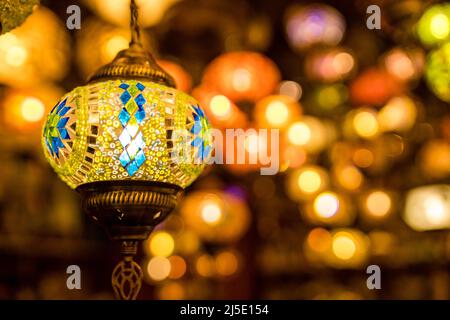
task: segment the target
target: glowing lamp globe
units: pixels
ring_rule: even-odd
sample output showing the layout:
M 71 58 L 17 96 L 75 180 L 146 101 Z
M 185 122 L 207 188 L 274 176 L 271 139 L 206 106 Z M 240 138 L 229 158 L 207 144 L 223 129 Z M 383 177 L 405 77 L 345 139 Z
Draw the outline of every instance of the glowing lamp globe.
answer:
M 450 4 L 446 3 L 434 5 L 428 8 L 421 17 L 417 25 L 417 34 L 421 42 L 425 45 L 430 46 L 438 44 L 444 42 L 450 38 Z
M 450 102 L 450 78 L 449 74 L 450 66 L 450 42 L 446 42 L 440 47 L 430 52 L 427 57 L 426 71 L 425 75 L 426 77 L 427 83 L 431 91 L 440 99 L 446 102 Z
M 203 77 L 203 83 L 215 91 L 226 96 L 234 102 L 243 101 L 255 102 L 274 92 L 280 80 L 280 72 L 277 66 L 272 60 L 265 56 L 256 52 L 242 51 L 237 52 L 230 52 L 222 54 L 211 62 L 206 68 Z
M 89 183 L 104 182 L 115 184 L 120 181 L 141 181 L 170 184 L 182 189 L 193 182 L 201 172 L 211 147 L 207 135 L 208 124 L 207 119 L 195 100 L 186 94 L 163 84 L 142 80 L 115 79 L 91 83 L 77 88 L 64 96 L 49 114 L 44 129 L 42 141 L 46 157 L 61 179 L 74 189 L 81 188 Z M 192 144 L 186 159 L 179 163 L 178 155 L 183 151 L 180 143 Z M 179 132 L 187 132 L 186 136 L 181 136 Z
M 138 241 L 146 239 L 155 226 L 165 218 L 175 207 L 180 193 L 200 175 L 211 151 L 208 122 L 203 111 L 193 97 L 175 89 L 174 80 L 158 66 L 152 56 L 145 51 L 139 41 L 139 30 L 137 26 L 137 8 L 131 0 L 132 23 L 132 38 L 129 48 L 121 51 L 111 63 L 102 67 L 92 76 L 86 85 L 79 87 L 62 97 L 49 114 L 43 130 L 42 145 L 47 159 L 61 179 L 81 194 L 85 211 L 108 232 L 111 238 L 121 241 L 124 260 L 116 266 L 112 276 L 112 284 L 117 296 L 122 299 L 135 299 L 141 285 L 142 272 L 138 264 L 131 259 L 136 254 Z

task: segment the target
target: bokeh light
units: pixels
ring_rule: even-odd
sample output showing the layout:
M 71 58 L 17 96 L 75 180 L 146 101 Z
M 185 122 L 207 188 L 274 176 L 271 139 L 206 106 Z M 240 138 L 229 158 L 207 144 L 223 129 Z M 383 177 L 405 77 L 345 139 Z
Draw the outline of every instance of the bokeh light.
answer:
M 344 260 L 348 260 L 350 259 L 355 255 L 356 251 L 356 246 L 355 242 L 352 238 L 351 235 L 345 232 L 338 232 L 333 236 L 332 249 L 334 255 L 339 259 Z
M 211 277 L 215 275 L 216 271 L 215 265 L 215 261 L 213 256 L 207 254 L 203 254 L 196 259 L 195 265 L 196 271 L 200 276 L 205 277 Z
M 27 88 L 20 89 L 10 88 L 3 91 L 3 98 L 0 102 L 0 115 L 1 113 L 5 125 L 14 130 L 24 133 L 36 133 L 41 130 L 44 117 L 51 109 L 58 100 L 63 92 L 63 90 L 58 87 L 47 85 L 43 86 L 36 86 L 31 89 Z
M 377 136 L 379 132 L 379 126 L 376 112 L 370 109 L 364 108 L 359 108 L 353 115 L 352 122 L 353 128 L 356 134 L 361 137 L 367 139 L 371 139 Z
M 300 209 L 301 215 L 309 222 L 314 225 L 339 226 L 349 226 L 355 220 L 355 209 L 347 195 L 340 191 L 334 191 L 327 189 L 325 189 L 310 199 L 301 204 Z
M 305 71 L 310 80 L 326 82 L 334 82 L 345 79 L 351 75 L 352 71 L 354 71 L 356 64 L 354 57 L 348 50 L 341 48 L 334 48 L 323 50 L 318 51 L 314 51 L 305 58 Z
M 192 94 L 200 103 L 204 109 L 212 125 L 217 128 L 238 128 L 247 126 L 248 119 L 247 115 L 243 112 L 226 96 L 217 92 L 206 86 L 200 86 L 193 89 Z
M 322 228 L 313 228 L 308 234 L 305 241 L 305 251 L 308 262 L 324 264 L 330 267 L 340 269 L 358 269 L 363 267 L 369 258 L 370 241 L 368 237 L 360 231 L 356 229 L 345 228 L 332 230 L 331 232 Z
M 369 167 L 373 164 L 374 160 L 374 155 L 372 151 L 366 148 L 358 148 L 353 154 L 353 158 L 352 156 L 353 161 L 357 166 L 361 168 L 365 168 Z
M 389 100 L 385 106 L 379 111 L 378 115 L 378 119 L 381 131 L 399 131 L 397 132 L 407 131 L 411 129 L 415 123 L 418 113 L 418 109 L 414 101 L 410 97 L 406 96 L 398 96 L 400 97 L 395 97 Z
M 171 279 L 179 279 L 179 278 L 183 277 L 186 272 L 187 268 L 186 261 L 180 256 L 172 256 L 168 258 L 168 259 L 170 263 L 170 272 L 168 276 Z
M 151 280 L 157 281 L 161 281 L 165 279 L 169 276 L 171 269 L 171 265 L 169 259 L 168 259 L 164 257 L 157 256 L 150 259 L 148 262 L 146 270 Z
M 331 246 L 331 242 L 332 238 L 330 232 L 327 230 L 323 228 L 313 228 L 308 234 L 306 239 L 306 243 L 309 248 L 313 251 L 317 253 L 322 254 L 326 252 L 329 248 Z
M 237 254 L 233 251 L 229 250 L 225 250 L 218 253 L 215 258 L 215 267 L 217 271 L 217 273 L 221 276 L 227 277 L 232 275 L 236 273 L 238 271 L 239 265 L 239 260 Z
M 309 116 L 302 116 L 299 120 L 292 123 L 290 125 L 287 129 L 287 136 L 288 140 L 292 145 L 299 146 L 303 147 L 307 152 L 314 153 L 319 152 L 324 149 L 329 142 L 330 136 L 327 131 L 327 129 L 323 123 L 317 118 Z
M 315 212 L 319 217 L 324 218 L 329 218 L 335 215 L 338 211 L 340 202 L 338 197 L 335 193 L 331 192 L 325 192 L 320 194 L 315 198 L 314 203 L 314 208 Z
M 294 118 L 301 114 L 302 110 L 300 104 L 292 98 L 287 96 L 277 95 L 273 95 L 265 98 L 257 103 L 254 110 L 254 117 L 259 127 L 264 128 L 283 128 L 289 124 L 292 120 Z
M 203 83 L 215 91 L 226 96 L 233 101 L 250 101 L 254 102 L 274 92 L 280 81 L 280 72 L 274 62 L 265 56 L 259 53 L 242 51 L 243 52 L 232 52 L 223 54 L 212 61 L 207 67 L 204 72 L 203 79 Z
M 213 190 L 209 192 L 205 191 L 192 192 L 189 197 L 185 198 L 180 207 L 181 213 L 186 222 L 203 240 L 215 243 L 227 243 L 236 241 L 241 238 L 248 228 L 250 221 L 249 209 L 243 200 L 235 196 L 221 191 Z
M 446 40 L 450 38 L 450 4 L 446 3 L 431 6 L 424 12 L 418 23 L 417 28 L 417 33 L 422 43 L 428 46 L 434 45 Z
M 427 176 L 431 178 L 439 178 L 441 179 L 448 176 L 450 173 L 450 145 L 447 141 L 440 139 L 433 139 L 424 144 L 421 149 L 418 157 L 419 163 L 419 167 L 423 173 Z
M 369 215 L 374 218 L 384 218 L 393 211 L 393 202 L 390 194 L 382 190 L 374 190 L 367 193 L 364 197 L 364 211 Z
M 333 167 L 333 172 L 335 177 L 335 181 L 343 188 L 349 191 L 356 191 L 360 188 L 364 181 L 364 177 L 358 168 L 350 164 L 340 164 Z
M 380 105 L 386 102 L 391 98 L 402 93 L 404 90 L 403 84 L 388 72 L 384 70 L 379 70 L 375 68 L 369 68 L 358 75 L 350 86 L 350 98 L 354 105 Z
M 171 255 L 174 250 L 174 245 L 175 245 L 173 237 L 167 232 L 163 231 L 155 231 L 151 236 L 148 241 L 149 250 L 152 255 L 157 256 L 167 257 L 167 256 Z
M 292 48 L 298 51 L 301 51 L 313 45 L 319 44 L 330 45 L 335 45 L 339 43 L 344 35 L 345 27 L 345 22 L 341 14 L 334 8 L 324 4 L 314 4 L 307 6 L 294 5 L 288 8 L 285 17 L 285 29 L 288 41 Z
M 420 231 L 440 229 L 450 228 L 450 186 L 446 185 L 431 185 L 416 188 L 409 191 L 406 196 L 406 200 L 404 212 L 404 219 L 409 226 L 415 230 Z
M 315 112 L 319 114 L 325 115 L 329 115 L 334 113 L 338 113 L 342 110 L 341 106 L 345 105 L 348 97 L 348 90 L 346 86 L 340 83 L 335 83 L 337 84 L 332 84 L 319 86 L 315 88 L 314 95 L 314 103 L 319 108 Z
M 448 70 L 450 69 L 450 42 L 444 44 L 439 48 L 430 52 L 427 58 L 426 72 L 425 72 L 428 85 L 431 91 L 433 91 L 437 97 L 444 101 L 450 102 L 450 78 Z
M 337 229 L 332 232 L 332 242 L 330 250 L 326 256 L 326 261 L 330 266 L 338 268 L 361 268 L 366 262 L 369 256 L 369 248 L 370 242 L 369 238 L 360 231 L 353 229 Z
M 300 84 L 294 81 L 282 81 L 279 86 L 278 91 L 280 95 L 291 97 L 293 99 L 297 101 L 301 99 L 303 92 L 303 90 Z
M 306 165 L 297 169 L 290 171 L 287 178 L 286 185 L 286 191 L 291 199 L 295 200 L 299 200 L 308 199 L 312 197 L 319 192 L 327 188 L 329 184 L 329 181 L 327 173 L 324 169 L 318 166 L 310 165 Z
M 211 111 L 217 118 L 222 119 L 226 119 L 230 117 L 231 117 L 232 109 L 232 105 L 230 100 L 226 97 L 222 95 L 216 95 L 214 96 L 213 96 L 210 102 L 210 107 Z
M 387 53 L 384 58 L 384 65 L 387 71 L 396 78 L 401 81 L 409 81 L 417 79 L 422 74 L 425 62 L 425 58 L 423 50 L 419 48 L 405 49 L 400 47 L 396 47 Z

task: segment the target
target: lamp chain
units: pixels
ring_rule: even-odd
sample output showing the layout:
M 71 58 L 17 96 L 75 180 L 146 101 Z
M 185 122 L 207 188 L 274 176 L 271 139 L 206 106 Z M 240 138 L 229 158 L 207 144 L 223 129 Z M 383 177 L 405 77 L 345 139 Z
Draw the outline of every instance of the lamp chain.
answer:
M 131 16 L 130 23 L 131 35 L 131 39 L 130 46 L 134 44 L 137 45 L 141 45 L 140 40 L 140 29 L 138 23 L 138 8 L 136 4 L 135 0 L 131 0 L 130 5 Z

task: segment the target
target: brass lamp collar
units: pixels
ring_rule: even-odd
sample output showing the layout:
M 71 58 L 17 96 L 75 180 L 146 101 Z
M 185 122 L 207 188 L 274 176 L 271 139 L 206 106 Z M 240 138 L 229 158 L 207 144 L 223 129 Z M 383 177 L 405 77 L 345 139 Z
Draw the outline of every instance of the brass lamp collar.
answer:
M 172 77 L 168 74 L 158 65 L 153 57 L 147 52 L 143 48 L 139 43 L 132 43 L 129 48 L 126 49 L 119 52 L 112 62 L 98 69 L 89 79 L 88 83 L 117 79 L 140 79 L 161 84 L 170 87 L 175 87 L 175 83 Z

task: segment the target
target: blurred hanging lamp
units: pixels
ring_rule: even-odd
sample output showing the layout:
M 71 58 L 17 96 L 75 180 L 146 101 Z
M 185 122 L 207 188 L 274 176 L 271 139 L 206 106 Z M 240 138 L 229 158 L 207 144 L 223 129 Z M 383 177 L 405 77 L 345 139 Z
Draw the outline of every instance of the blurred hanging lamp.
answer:
M 117 264 L 112 275 L 112 286 L 118 299 L 135 299 L 140 289 L 143 275 L 140 266 L 132 259 L 137 251 L 138 242 L 146 239 L 154 228 L 173 210 L 183 189 L 195 180 L 202 171 L 211 151 L 209 124 L 202 110 L 194 99 L 186 94 L 176 90 L 173 79 L 157 65 L 153 57 L 144 50 L 140 42 L 136 1 L 131 0 L 131 40 L 129 48 L 118 53 L 114 60 L 94 73 L 85 86 L 78 87 L 63 97 L 49 114 L 43 130 L 42 143 L 46 157 L 61 179 L 81 194 L 83 206 L 88 215 L 106 229 L 110 237 L 121 242 L 123 260 Z
M 0 4 L 0 34 L 4 34 L 14 29 L 19 26 L 25 21 L 27 17 L 33 13 L 33 9 L 39 4 L 40 0 L 30 0 L 26 1 L 20 0 L 2 0 Z

